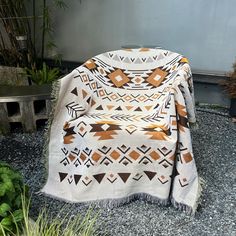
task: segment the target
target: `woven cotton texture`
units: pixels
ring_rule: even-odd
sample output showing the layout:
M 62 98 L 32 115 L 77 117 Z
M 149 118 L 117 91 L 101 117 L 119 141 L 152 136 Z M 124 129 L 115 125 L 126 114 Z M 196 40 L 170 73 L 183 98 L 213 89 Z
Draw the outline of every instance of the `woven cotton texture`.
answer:
M 142 48 L 114 51 L 102 54 L 92 58 L 59 81 L 59 89 L 50 128 L 48 134 L 49 141 L 47 146 L 48 176 L 46 184 L 42 190 L 46 194 L 72 202 L 85 202 L 92 201 L 110 207 L 121 205 L 133 199 L 139 198 L 166 205 L 171 203 L 176 207 L 194 214 L 201 191 L 201 187 L 193 155 L 189 124 L 195 122 L 195 115 L 192 76 L 187 58 L 167 50 Z

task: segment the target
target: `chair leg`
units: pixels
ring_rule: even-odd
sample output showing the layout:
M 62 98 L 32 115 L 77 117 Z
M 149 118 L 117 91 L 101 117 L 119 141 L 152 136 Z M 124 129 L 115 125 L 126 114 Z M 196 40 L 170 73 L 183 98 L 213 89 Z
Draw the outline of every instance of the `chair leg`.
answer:
M 25 132 L 32 132 L 36 131 L 37 127 L 36 128 L 36 123 L 34 117 L 34 112 L 33 101 L 22 101 L 21 103 L 20 101 L 20 106 L 22 121 L 22 125 Z
M 6 103 L 0 103 L 0 118 L 1 116 L 0 123 L 0 133 L 5 134 L 11 133 L 10 132 L 10 126 L 8 118 L 8 111 L 7 113 Z

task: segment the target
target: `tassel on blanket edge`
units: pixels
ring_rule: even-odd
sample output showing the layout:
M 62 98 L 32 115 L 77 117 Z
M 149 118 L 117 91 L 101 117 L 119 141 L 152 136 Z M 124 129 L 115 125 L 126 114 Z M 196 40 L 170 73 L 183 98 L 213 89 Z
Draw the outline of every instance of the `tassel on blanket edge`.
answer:
M 46 124 L 46 126 L 44 130 L 44 139 L 43 152 L 42 156 L 43 156 L 42 162 L 43 162 L 45 168 L 46 168 L 45 178 L 43 182 L 46 183 L 48 172 L 48 152 L 49 152 L 48 148 L 50 140 L 50 132 L 52 123 L 54 116 L 55 108 L 58 98 L 61 84 L 59 79 L 55 81 L 54 81 L 52 85 L 51 98 L 51 110 L 48 116 L 48 120 Z
M 196 213 L 198 207 L 201 202 L 202 199 L 201 199 L 204 187 L 206 186 L 206 183 L 204 179 L 200 177 L 199 176 L 198 186 L 197 197 L 196 197 L 197 199 L 193 207 L 191 207 L 185 204 L 177 202 L 174 198 L 171 198 L 171 202 L 174 207 L 179 210 L 182 211 L 186 212 L 189 215 L 194 217 Z
M 191 130 L 195 131 L 199 129 L 199 125 L 197 121 L 195 122 L 189 122 L 189 123 Z
M 168 199 L 161 199 L 157 197 L 151 195 L 147 193 L 135 193 L 128 196 L 119 198 L 100 199 L 88 201 L 79 202 L 79 203 L 85 204 L 89 204 L 92 206 L 100 208 L 111 209 L 119 207 L 131 202 L 135 200 L 142 200 L 146 202 L 148 202 L 152 204 L 157 204 L 160 206 L 167 206 L 170 204 L 170 200 Z M 70 201 L 71 200 L 66 200 L 57 196 L 56 196 L 43 192 L 40 191 L 36 194 L 48 196 L 58 200 L 61 201 L 69 203 L 78 203 L 78 202 Z

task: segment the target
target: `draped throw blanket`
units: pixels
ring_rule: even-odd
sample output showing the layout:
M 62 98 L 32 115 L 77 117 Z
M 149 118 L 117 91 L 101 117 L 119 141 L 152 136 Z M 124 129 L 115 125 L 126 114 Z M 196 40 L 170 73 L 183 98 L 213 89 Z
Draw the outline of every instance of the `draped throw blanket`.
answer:
M 195 122 L 195 115 L 192 78 L 188 60 L 179 54 L 165 50 L 140 48 L 142 49 L 130 49 L 107 52 L 92 58 L 63 78 L 59 80 L 57 88 L 55 106 L 48 134 L 48 144 L 46 150 L 46 157 L 48 161 L 48 175 L 46 184 L 43 188 L 42 192 L 61 199 L 72 202 L 84 202 L 91 201 L 111 207 L 119 205 L 138 198 L 165 205 L 171 203 L 176 207 L 191 213 L 195 212 L 201 190 L 201 187 L 193 155 L 189 125 Z

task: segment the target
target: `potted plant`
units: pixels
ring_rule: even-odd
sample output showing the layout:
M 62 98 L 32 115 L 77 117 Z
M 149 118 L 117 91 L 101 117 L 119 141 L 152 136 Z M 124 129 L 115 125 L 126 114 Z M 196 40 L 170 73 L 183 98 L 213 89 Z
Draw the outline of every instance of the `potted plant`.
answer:
M 35 84 L 39 85 L 50 84 L 54 81 L 59 78 L 60 71 L 59 68 L 49 68 L 44 61 L 42 68 L 40 69 L 33 68 L 33 69 L 26 68 L 25 70 L 29 79 Z
M 224 89 L 227 93 L 231 100 L 230 99 L 230 104 L 229 113 L 232 118 L 233 118 L 233 122 L 236 122 L 236 61 L 233 65 L 233 70 L 229 75 L 227 80 L 221 82 L 221 86 L 222 85 Z

